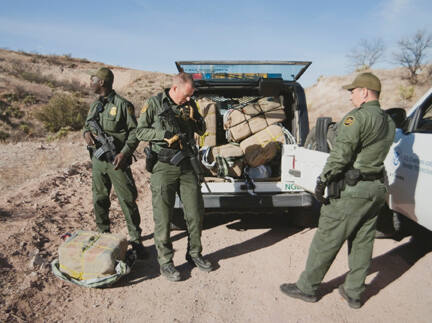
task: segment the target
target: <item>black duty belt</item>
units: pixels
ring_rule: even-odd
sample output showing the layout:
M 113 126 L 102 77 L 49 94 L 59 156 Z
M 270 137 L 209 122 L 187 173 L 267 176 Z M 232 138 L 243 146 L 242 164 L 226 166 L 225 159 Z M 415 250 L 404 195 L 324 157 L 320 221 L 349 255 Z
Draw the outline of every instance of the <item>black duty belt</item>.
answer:
M 158 156 L 158 160 L 162 162 L 169 163 L 174 156 L 179 150 L 178 149 L 162 148 L 161 149 L 157 154 Z
M 361 180 L 368 181 L 372 181 L 385 178 L 384 177 L 384 171 L 382 171 L 378 173 L 371 173 L 369 174 L 361 173 Z

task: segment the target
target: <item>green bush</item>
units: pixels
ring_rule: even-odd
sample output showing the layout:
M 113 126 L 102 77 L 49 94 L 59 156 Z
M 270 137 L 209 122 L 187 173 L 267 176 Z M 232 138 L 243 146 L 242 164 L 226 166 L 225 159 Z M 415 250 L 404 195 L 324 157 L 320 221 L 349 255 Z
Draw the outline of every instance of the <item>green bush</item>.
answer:
M 9 137 L 11 136 L 9 134 L 5 132 L 0 130 L 0 141 L 4 141 Z
M 25 133 L 26 134 L 30 134 L 31 132 L 30 126 L 28 124 L 24 123 L 23 123 L 19 125 L 19 129 Z
M 47 141 L 52 141 L 57 140 L 61 138 L 66 137 L 69 133 L 71 129 L 70 127 L 62 127 L 61 129 L 54 134 L 47 136 Z
M 18 106 L 13 105 L 9 105 L 3 101 L 0 101 L 0 120 L 2 120 L 9 123 L 11 118 L 14 118 L 18 119 L 22 118 L 24 116 L 24 112 L 20 110 Z
M 63 128 L 69 127 L 73 130 L 78 130 L 83 127 L 86 117 L 88 108 L 86 104 L 82 102 L 75 96 L 67 94 L 55 94 L 49 101 L 48 103 L 35 113 L 35 118 L 42 122 L 47 130 L 51 132 L 56 132 Z
M 402 99 L 408 101 L 413 98 L 414 94 L 414 88 L 413 86 L 409 86 L 405 87 L 401 85 L 399 88 L 399 94 L 401 98 Z

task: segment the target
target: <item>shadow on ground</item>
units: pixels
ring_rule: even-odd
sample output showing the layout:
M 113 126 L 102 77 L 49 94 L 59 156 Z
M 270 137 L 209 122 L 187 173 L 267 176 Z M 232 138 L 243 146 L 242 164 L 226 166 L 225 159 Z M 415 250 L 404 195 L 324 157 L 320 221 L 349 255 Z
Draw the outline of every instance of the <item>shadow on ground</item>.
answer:
M 205 256 L 214 266 L 214 271 L 219 268 L 218 262 L 223 259 L 228 259 L 259 250 L 273 245 L 304 229 L 305 224 L 316 223 L 316 219 L 310 218 L 305 219 L 303 214 L 300 216 L 298 210 L 293 209 L 287 212 L 254 214 L 245 213 L 239 214 L 226 213 L 222 214 L 213 214 L 205 217 L 204 231 L 224 224 L 230 230 L 244 231 L 254 229 L 270 229 L 261 234 L 246 241 L 223 248 Z M 154 244 L 149 245 L 146 241 L 151 242 L 154 234 L 150 234 L 143 237 L 143 241 L 149 254 L 148 258 L 144 260 L 136 262 L 131 273 L 113 286 L 113 288 L 136 284 L 146 280 L 158 277 L 160 275 L 156 249 Z M 186 262 L 176 268 L 182 273 L 182 281 L 190 278 L 193 267 Z M 187 232 L 183 230 L 171 231 L 172 242 L 182 239 L 187 238 Z M 316 217 L 316 213 L 312 216 Z
M 429 233 L 427 241 L 423 231 L 422 236 L 412 236 L 409 241 L 404 244 L 397 247 L 384 254 L 372 259 L 368 275 L 377 273 L 376 277 L 366 286 L 366 290 L 362 296 L 362 301 L 365 302 L 377 294 L 383 289 L 403 275 L 406 272 L 419 260 L 432 251 L 431 242 L 432 232 Z M 322 297 L 331 292 L 344 282 L 347 273 L 325 283 L 321 284 L 319 292 L 321 298 Z

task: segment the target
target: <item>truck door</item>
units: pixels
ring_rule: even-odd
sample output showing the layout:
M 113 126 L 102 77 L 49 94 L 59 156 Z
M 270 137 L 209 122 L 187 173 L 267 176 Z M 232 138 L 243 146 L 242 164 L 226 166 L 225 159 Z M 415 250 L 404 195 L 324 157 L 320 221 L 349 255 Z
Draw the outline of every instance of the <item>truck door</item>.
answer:
M 417 108 L 410 116 L 404 129 L 397 129 L 394 142 L 390 150 L 385 162 L 388 177 L 389 199 L 389 207 L 393 210 L 402 214 L 417 222 L 432 231 L 432 216 L 430 216 L 430 211 L 432 207 L 432 201 L 429 194 L 432 190 L 432 151 L 431 147 L 432 135 L 432 93 Z

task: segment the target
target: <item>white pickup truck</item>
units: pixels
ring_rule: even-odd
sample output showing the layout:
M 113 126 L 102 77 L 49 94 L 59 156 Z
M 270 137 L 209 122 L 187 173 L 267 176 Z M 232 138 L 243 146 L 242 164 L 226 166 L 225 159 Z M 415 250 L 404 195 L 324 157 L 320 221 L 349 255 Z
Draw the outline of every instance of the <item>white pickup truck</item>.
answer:
M 184 61 L 176 63 L 178 70 L 192 74 L 196 90 L 194 96 L 195 100 L 209 99 L 216 103 L 217 129 L 216 128 L 217 145 L 226 144 L 225 130 L 219 120 L 230 109 L 237 109 L 245 102 L 250 102 L 265 97 L 279 101 L 285 115 L 284 120 L 281 124 L 285 132 L 286 138 L 284 143 L 288 142 L 303 145 L 309 131 L 309 126 L 306 102 L 304 90 L 297 81 L 312 62 L 284 61 Z M 254 211 L 262 212 L 266 210 L 285 209 L 293 207 L 306 208 L 316 203 L 313 196 L 296 185 L 281 173 L 281 154 L 279 153 L 271 162 L 271 177 L 265 176 L 259 179 L 247 178 L 244 174 L 240 177 L 234 178 L 207 178 L 207 184 L 201 186 L 203 195 L 206 212 L 243 211 L 249 212 Z M 182 203 L 177 195 L 175 204 L 174 217 L 182 219 Z
M 428 196 L 432 189 L 432 150 L 428 148 L 432 139 L 432 87 L 406 114 L 404 109 L 396 108 L 388 110 L 394 119 L 397 126 L 394 142 L 385 160 L 385 165 L 387 176 L 388 195 L 387 206 L 397 215 L 402 215 L 416 222 L 427 229 L 432 231 L 432 216 L 430 212 L 432 208 L 432 199 Z M 282 165 L 289 168 L 284 170 L 288 177 L 286 180 L 290 180 L 308 191 L 313 191 L 316 179 L 323 167 L 328 156 L 327 152 L 316 151 L 293 145 L 285 145 L 284 150 L 287 161 L 282 160 Z M 322 133 L 315 133 L 316 141 L 326 142 L 327 131 L 323 131 L 329 124 L 328 119 L 319 120 L 316 129 Z

